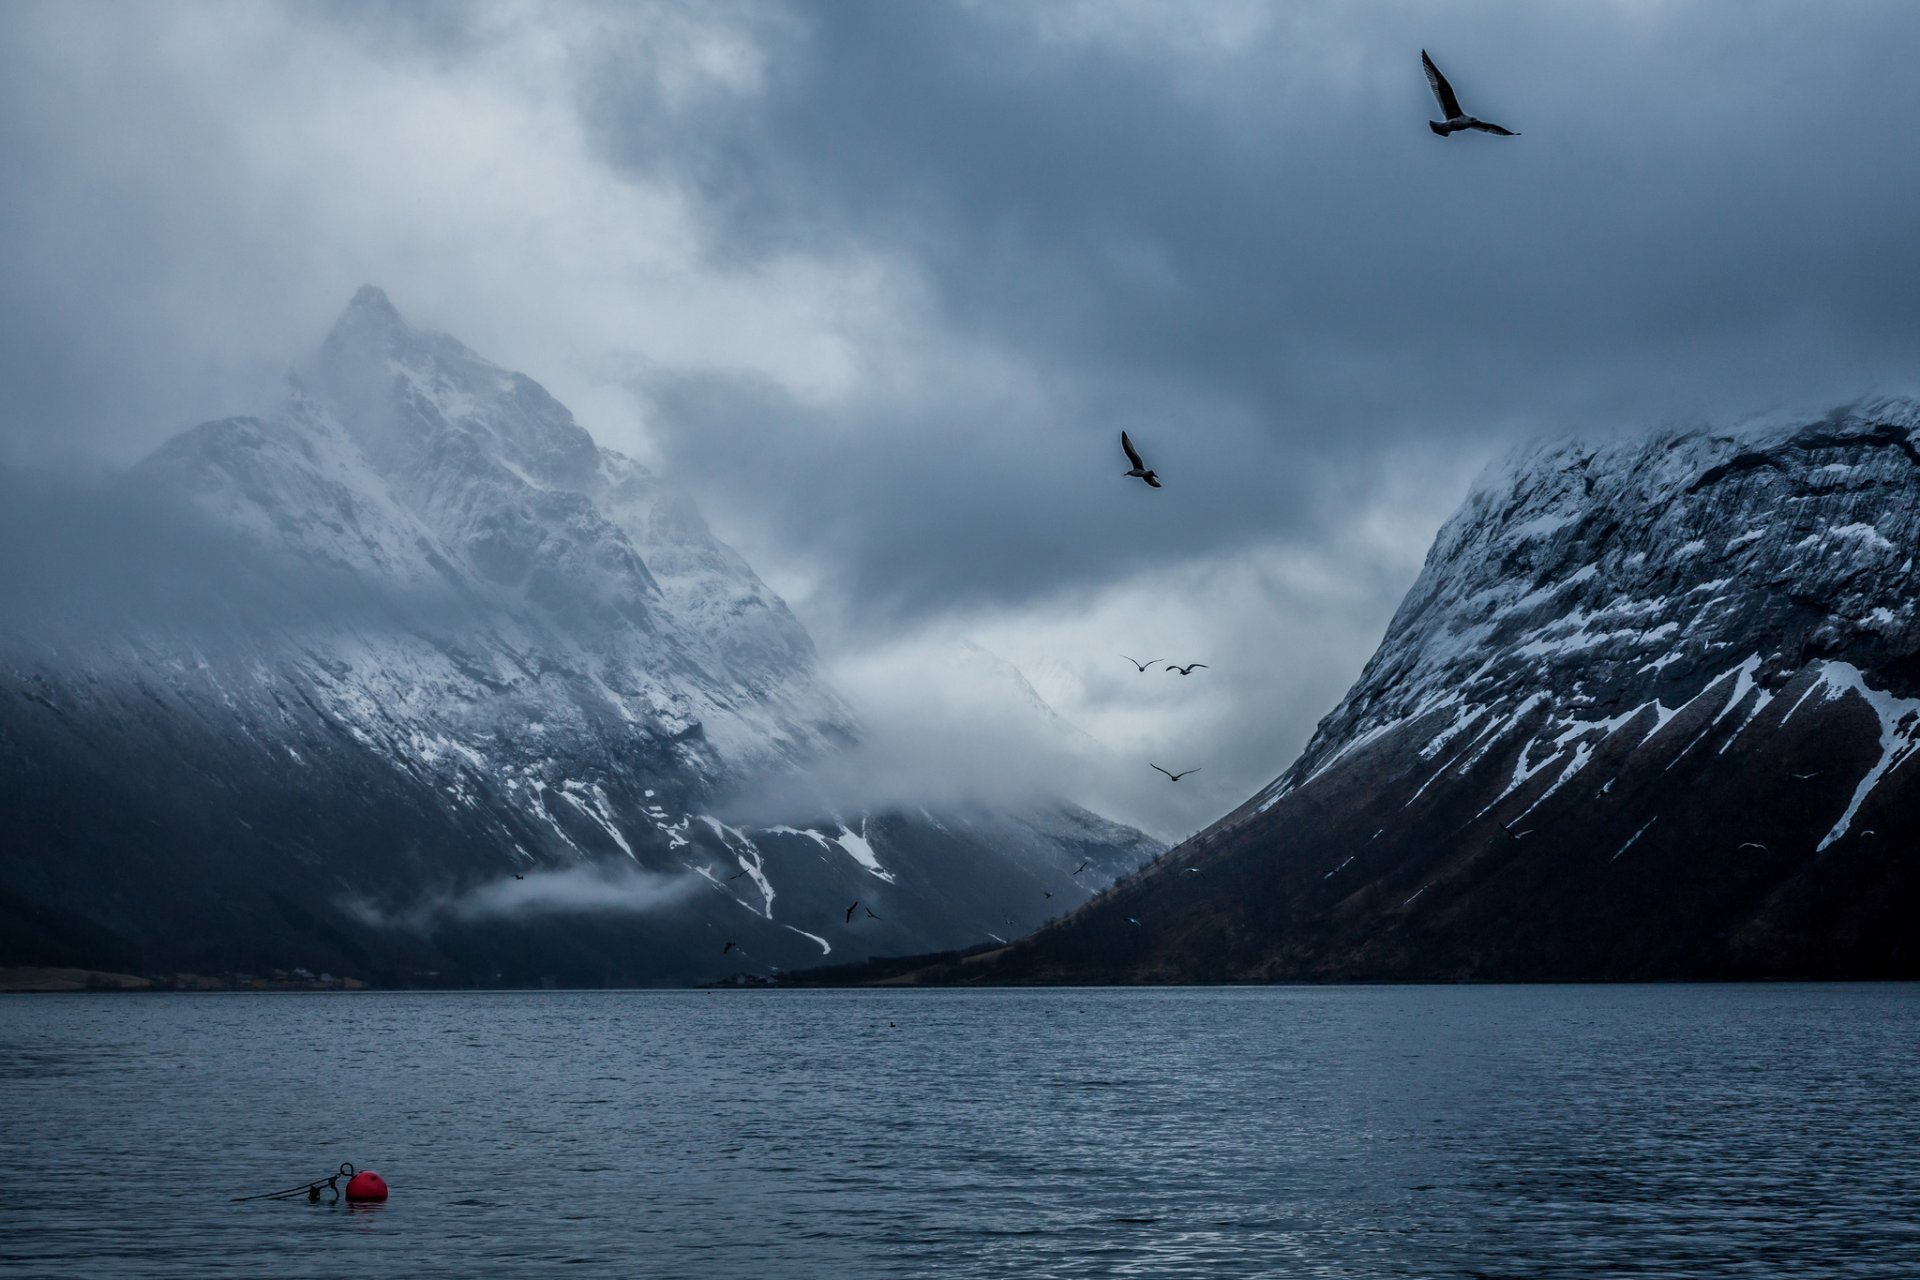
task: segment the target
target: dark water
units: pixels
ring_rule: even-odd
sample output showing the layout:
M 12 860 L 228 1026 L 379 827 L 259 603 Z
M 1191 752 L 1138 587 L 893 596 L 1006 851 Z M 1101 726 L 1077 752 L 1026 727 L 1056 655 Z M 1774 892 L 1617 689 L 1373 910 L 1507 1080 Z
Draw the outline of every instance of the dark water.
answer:
M 1920 1276 L 1920 988 L 1800 987 L 1360 988 L 1250 990 L 247 995 L 0 998 L 0 1275 L 464 1276 L 495 1273 L 648 1276 Z M 379 1169 L 394 1197 L 373 1212 L 225 1198 L 293 1183 L 345 1160 Z

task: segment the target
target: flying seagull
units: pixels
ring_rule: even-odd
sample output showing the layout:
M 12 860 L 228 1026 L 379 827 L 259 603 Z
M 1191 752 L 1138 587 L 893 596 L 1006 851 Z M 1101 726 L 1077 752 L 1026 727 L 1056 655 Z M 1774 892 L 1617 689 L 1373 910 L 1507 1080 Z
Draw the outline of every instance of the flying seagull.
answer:
M 733 875 L 728 878 L 729 882 L 736 880 L 747 874 L 747 871 L 744 867 L 742 870 Z
M 866 917 L 878 920 L 881 919 L 871 911 L 869 907 L 865 911 Z
M 1819 776 L 1817 771 L 1804 773 L 1794 773 L 1790 776 L 1797 780 L 1807 780 Z
M 1518 136 L 1515 132 L 1498 125 L 1464 114 L 1451 86 L 1435 65 L 1424 49 L 1421 56 L 1426 75 L 1445 120 L 1440 122 L 1430 121 L 1430 128 L 1435 134 L 1444 137 L 1458 131 L 1471 129 L 1501 136 Z
M 1764 851 L 1770 851 L 1768 846 L 1762 843 L 1756 842 L 1744 842 L 1738 848 L 1755 848 Z
M 846 909 L 845 922 L 850 924 L 854 912 L 860 905 L 859 900 L 856 900 Z
M 514 877 L 517 881 L 526 879 L 524 875 L 519 873 L 515 873 Z
M 1044 897 L 1049 899 L 1054 895 L 1049 891 L 1043 891 Z
M 1151 767 L 1167 775 L 1172 781 L 1177 783 L 1180 779 L 1194 772 L 1200 771 L 1198 767 L 1177 773 L 1174 773 L 1161 767 L 1156 764 L 1152 764 Z
M 1071 874 L 1075 877 L 1090 866 L 1090 859 L 1085 861 Z
M 1183 667 L 1176 664 L 1169 664 L 1167 668 L 1168 672 L 1176 672 L 1183 676 L 1190 675 L 1193 669 L 1207 669 L 1207 664 L 1195 662 Z
M 1136 918 L 1129 916 L 1128 918 L 1128 922 L 1138 927 L 1142 923 Z
M 1154 470 L 1147 469 L 1126 431 L 1121 432 L 1121 441 L 1123 449 L 1132 465 L 1132 469 L 1123 474 L 1128 477 L 1141 478 L 1148 486 L 1156 488 L 1162 487 Z
M 1130 656 L 1122 654 L 1121 656 L 1136 666 L 1138 672 L 1142 673 L 1155 663 L 1162 661 L 1161 659 L 1156 659 L 1148 660 L 1143 663 L 1138 660 L 1132 659 Z
M 729 939 L 723 948 L 723 956 L 729 953 L 737 944 Z

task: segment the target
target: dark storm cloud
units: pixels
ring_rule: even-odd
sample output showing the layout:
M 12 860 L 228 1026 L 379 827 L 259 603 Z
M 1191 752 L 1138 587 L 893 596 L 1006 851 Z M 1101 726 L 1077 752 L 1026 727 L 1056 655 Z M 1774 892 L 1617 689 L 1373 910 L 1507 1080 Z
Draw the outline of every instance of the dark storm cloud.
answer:
M 1920 12 L 1893 6 L 1372 6 L 1305 21 L 1288 5 L 1236 47 L 1179 50 L 1148 32 L 1107 39 L 1126 10 L 1087 8 L 1077 32 L 1042 37 L 1021 6 L 845 3 L 801 8 L 799 31 L 774 48 L 765 96 L 742 102 L 710 133 L 667 139 L 605 72 L 587 101 L 607 154 L 641 172 L 675 171 L 703 192 L 742 257 L 844 242 L 887 246 L 924 272 L 938 332 L 1000 353 L 1030 377 L 1021 394 L 951 383 L 813 409 L 729 378 L 655 386 L 672 461 L 793 542 L 817 542 L 843 594 L 868 609 L 945 610 L 1116 580 L 1140 566 L 1268 537 L 1314 543 L 1386 468 L 1440 446 L 1482 454 L 1512 435 L 1717 415 L 1909 386 L 1920 332 L 1920 257 L 1910 248 L 1920 186 L 1905 134 L 1920 105 L 1907 57 L 1920 35 Z M 1417 53 L 1430 46 L 1469 106 L 1523 130 L 1521 139 L 1435 138 Z M 1118 481 L 1118 428 L 1142 438 L 1171 486 L 1150 507 Z
M 650 455 L 700 495 L 714 527 L 795 600 L 839 671 L 888 646 L 933 661 L 945 639 L 972 634 L 1031 673 L 1058 707 L 1117 750 L 1207 767 L 1129 816 L 1185 831 L 1273 776 L 1359 668 L 1468 474 L 1524 435 L 1626 428 L 1913 389 L 1920 345 L 1917 121 L 1920 7 L 1886 4 L 1452 4 L 832 3 L 118 5 L 19 1 L 0 10 L 0 462 L 138 456 L 190 422 L 262 407 L 362 281 L 382 283 L 410 316 L 546 383 L 604 443 Z M 1433 137 L 1421 47 L 1449 73 L 1468 108 L 1523 131 L 1520 138 Z M 1135 646 L 1221 660 L 1194 682 L 1149 686 L 1100 666 Z M 1168 485 L 1157 493 L 1120 477 L 1119 429 L 1130 429 Z M 916 676 L 897 679 L 874 723 L 924 724 Z M 946 736 L 958 769 L 992 736 L 963 725 Z
M 570 58 L 602 25 L 653 31 L 664 46 L 644 74 L 672 80 L 689 97 L 733 72 L 704 44 L 726 37 L 694 9 L 571 6 L 204 3 L 126 5 L 23 0 L 0 9 L 0 380 L 0 459 L 40 461 L 98 454 L 126 462 L 192 422 L 271 405 L 286 369 L 302 364 L 357 286 L 379 280 L 418 318 L 535 373 L 594 417 L 602 435 L 631 448 L 631 416 L 597 403 L 569 363 L 592 364 L 618 335 L 669 362 L 695 351 L 721 364 L 757 365 L 706 337 L 718 324 L 664 326 L 656 312 L 687 297 L 721 314 L 737 304 L 699 252 L 697 214 L 673 193 L 647 189 L 610 172 L 580 145 Z

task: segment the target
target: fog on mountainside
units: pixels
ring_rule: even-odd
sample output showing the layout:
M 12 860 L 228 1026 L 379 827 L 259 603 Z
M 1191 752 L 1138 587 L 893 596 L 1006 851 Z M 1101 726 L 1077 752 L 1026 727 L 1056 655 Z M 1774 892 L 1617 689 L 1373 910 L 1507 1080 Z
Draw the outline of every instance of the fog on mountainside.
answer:
M 9 531 L 27 551 L 0 574 L 9 604 L 0 620 L 0 782 L 10 855 L 0 866 L 7 961 L 232 973 L 305 967 L 398 982 L 429 971 L 451 981 L 651 982 L 765 974 L 827 957 L 964 945 L 1025 931 L 1157 850 L 1147 837 L 1065 802 L 1042 781 L 1001 795 L 986 777 L 917 794 L 911 768 L 877 779 L 859 766 L 865 730 L 822 674 L 811 640 L 783 602 L 708 528 L 690 498 L 640 464 L 602 447 L 539 386 L 403 319 L 378 289 L 361 289 L 279 411 L 208 423 L 180 434 L 126 473 L 91 488 L 10 471 Z M 831 928 L 850 899 L 872 902 L 878 921 Z

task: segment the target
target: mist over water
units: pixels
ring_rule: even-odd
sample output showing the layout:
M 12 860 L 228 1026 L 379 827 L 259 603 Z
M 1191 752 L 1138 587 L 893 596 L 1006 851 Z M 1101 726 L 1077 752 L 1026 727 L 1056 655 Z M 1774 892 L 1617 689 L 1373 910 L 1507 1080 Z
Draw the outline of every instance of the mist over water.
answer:
M 1908 1277 L 1920 1273 L 1920 1065 L 1920 992 L 1909 986 L 1222 989 L 8 998 L 0 1002 L 0 1275 L 474 1275 L 559 1270 L 582 1276 L 1819 1276 Z M 394 1195 L 376 1211 L 226 1200 L 327 1173 L 344 1160 L 380 1171 Z

